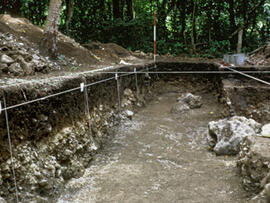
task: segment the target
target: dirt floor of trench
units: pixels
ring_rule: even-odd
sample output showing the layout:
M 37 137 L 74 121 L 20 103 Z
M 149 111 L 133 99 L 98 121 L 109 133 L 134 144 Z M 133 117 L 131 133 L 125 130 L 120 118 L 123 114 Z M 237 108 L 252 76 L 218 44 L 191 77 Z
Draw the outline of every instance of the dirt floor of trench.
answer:
M 182 81 L 176 85 L 172 82 L 161 84 L 161 88 L 158 95 L 144 108 L 135 115 L 132 120 L 124 122 L 114 132 L 115 136 L 105 144 L 104 148 L 100 153 L 95 156 L 90 168 L 86 171 L 84 176 L 78 179 L 72 179 L 67 185 L 64 192 L 57 203 L 80 202 L 94 202 L 98 203 L 113 202 L 155 202 L 159 203 L 168 202 L 227 202 L 247 202 L 248 195 L 241 186 L 241 181 L 236 169 L 235 157 L 217 156 L 208 150 L 206 139 L 208 122 L 222 117 L 223 106 L 217 102 L 216 93 L 198 84 L 190 84 L 190 89 L 188 90 L 186 81 Z M 177 98 L 183 93 L 191 91 L 191 86 L 194 94 L 202 96 L 203 107 L 195 109 L 183 114 L 173 115 L 170 111 Z

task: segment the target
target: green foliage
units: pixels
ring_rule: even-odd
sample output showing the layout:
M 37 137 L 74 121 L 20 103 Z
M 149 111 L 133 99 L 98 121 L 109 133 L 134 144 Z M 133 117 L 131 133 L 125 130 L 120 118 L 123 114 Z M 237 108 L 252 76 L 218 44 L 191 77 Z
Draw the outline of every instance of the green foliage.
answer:
M 209 48 L 205 50 L 204 54 L 201 56 L 210 57 L 221 57 L 225 54 L 223 53 L 228 53 L 230 50 L 230 41 L 228 40 L 224 40 L 222 41 L 211 41 L 210 44 Z
M 69 35 L 82 44 L 95 41 L 99 41 L 104 43 L 113 42 L 131 50 L 141 50 L 145 52 L 153 52 L 153 10 L 157 11 L 158 22 L 157 25 L 157 48 L 159 54 L 165 54 L 170 53 L 174 55 L 185 54 L 191 53 L 191 43 L 192 21 L 193 1 L 173 0 L 160 0 L 156 1 L 142 0 L 133 0 L 133 6 L 135 18 L 130 20 L 130 12 L 128 16 L 128 6 L 124 0 L 119 1 L 119 7 L 121 11 L 121 18 L 115 19 L 114 16 L 112 0 L 74 0 L 74 10 L 72 19 L 69 25 L 69 30 L 66 30 L 67 0 L 62 0 L 63 4 L 61 13 L 60 28 L 61 32 Z M 249 23 L 245 30 L 243 38 L 243 51 L 248 52 L 255 49 L 265 43 L 270 37 L 270 0 L 266 0 L 266 2 L 252 14 L 248 13 L 262 0 L 249 0 L 234 1 L 233 13 L 235 25 L 232 25 L 229 1 L 211 0 L 197 0 L 195 18 L 195 44 L 204 44 L 197 47 L 197 53 L 206 57 L 220 57 L 225 53 L 234 51 L 237 41 L 237 36 L 229 40 L 229 35 L 239 27 L 243 25 L 245 18 L 249 18 Z M 9 13 L 27 18 L 37 25 L 44 26 L 48 10 L 49 0 L 4 0 L 0 5 L 0 13 Z

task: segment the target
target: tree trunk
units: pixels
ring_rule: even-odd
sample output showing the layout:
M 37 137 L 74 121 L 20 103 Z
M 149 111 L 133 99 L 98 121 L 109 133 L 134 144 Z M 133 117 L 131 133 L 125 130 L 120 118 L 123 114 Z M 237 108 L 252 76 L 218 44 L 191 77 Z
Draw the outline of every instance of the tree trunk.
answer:
M 230 30 L 232 33 L 235 29 L 236 28 L 235 19 L 234 4 L 234 0 L 228 0 L 229 6 L 229 10 L 230 26 Z M 235 47 L 236 41 L 236 37 L 232 38 L 231 37 L 230 42 L 231 50 L 235 50 L 236 46 Z
M 237 53 L 241 53 L 242 48 L 243 36 L 243 29 L 239 31 L 238 36 L 237 51 Z
M 196 21 L 195 17 L 196 19 L 195 13 L 196 15 L 196 0 L 193 1 L 193 6 L 192 21 L 192 27 L 191 38 L 192 52 L 193 54 L 196 53 L 195 37 L 195 28 L 196 30 L 195 25 Z
M 74 0 L 67 0 L 66 2 L 67 6 L 66 21 L 66 32 L 69 33 L 69 26 L 71 19 L 73 15 L 74 5 Z
M 119 19 L 123 18 L 121 17 L 120 6 L 120 1 L 118 0 L 113 0 L 113 16 L 114 20 L 121 18 Z
M 133 6 L 133 1 L 131 0 L 126 0 L 127 8 L 127 20 L 129 21 L 133 19 L 134 18 L 133 11 L 134 13 Z
M 48 55 L 52 57 L 52 58 L 56 58 L 57 54 L 57 42 L 58 26 L 60 15 L 62 1 L 60 0 L 51 0 L 50 2 L 48 14 L 45 28 L 44 29 L 43 38 L 41 44 L 41 49 L 43 53 Z
M 178 4 L 180 5 L 179 9 L 180 9 L 181 27 L 181 35 L 184 42 L 185 46 L 187 46 L 186 35 L 186 0 L 178 0 Z
M 242 3 L 242 7 L 243 21 L 248 23 L 245 24 L 249 24 L 248 20 L 249 21 L 247 14 L 248 6 L 248 2 L 247 0 L 243 0 Z M 247 28 L 245 27 L 246 28 L 242 29 L 242 44 L 245 45 L 246 32 Z
M 207 21 L 208 27 L 207 25 L 208 29 L 208 45 L 210 46 L 212 38 L 212 16 L 213 4 L 212 0 L 209 0 L 207 12 L 207 16 L 208 16 Z

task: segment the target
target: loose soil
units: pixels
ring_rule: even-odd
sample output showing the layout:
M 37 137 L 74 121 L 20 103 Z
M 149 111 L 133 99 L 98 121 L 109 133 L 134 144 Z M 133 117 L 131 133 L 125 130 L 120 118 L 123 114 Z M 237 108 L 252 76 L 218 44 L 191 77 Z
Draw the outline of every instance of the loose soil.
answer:
M 247 202 L 247 193 L 241 188 L 240 179 L 236 172 L 236 163 L 234 157 L 218 157 L 208 150 L 206 140 L 208 122 L 212 120 L 216 120 L 222 117 L 221 113 L 223 106 L 216 101 L 216 94 L 200 84 L 195 84 L 184 80 L 179 83 L 172 82 L 164 83 L 160 83 L 159 94 L 149 105 L 134 116 L 133 120 L 125 122 L 118 128 L 114 132 L 115 136 L 112 140 L 108 140 L 101 152 L 95 156 L 91 166 L 86 172 L 84 176 L 78 179 L 73 179 L 67 184 L 66 189 L 57 203 L 74 202 L 169 202 Z M 170 111 L 177 98 L 183 93 L 187 93 L 188 89 L 194 94 L 202 96 L 203 106 L 199 109 L 192 110 L 185 114 L 177 115 L 172 115 Z

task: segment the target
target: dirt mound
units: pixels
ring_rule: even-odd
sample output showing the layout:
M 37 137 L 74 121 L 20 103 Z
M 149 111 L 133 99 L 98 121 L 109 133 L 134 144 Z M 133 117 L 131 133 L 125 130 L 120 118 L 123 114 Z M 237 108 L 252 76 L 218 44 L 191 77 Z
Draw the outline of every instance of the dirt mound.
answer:
M 267 44 L 261 47 L 254 51 L 253 50 L 253 54 L 249 57 L 248 64 L 255 65 L 262 65 L 266 66 L 270 65 L 270 42 L 267 43 Z
M 93 42 L 91 43 L 82 45 L 86 48 L 98 59 L 104 63 L 127 63 L 130 61 L 135 60 L 137 59 L 133 53 L 114 43 L 111 43 L 103 44 L 99 42 Z
M 41 56 L 39 50 L 40 43 L 43 35 L 43 30 L 41 27 L 33 25 L 29 20 L 22 18 L 13 18 L 12 16 L 4 14 L 6 15 L 0 15 L 0 32 L 1 36 L 0 51 L 0 58 L 4 55 L 4 59 L 8 57 L 14 63 L 8 63 L 0 62 L 0 73 L 6 73 L 10 75 L 20 76 L 31 75 L 39 72 L 46 73 L 56 70 L 70 71 L 74 66 L 76 69 L 83 69 L 88 68 L 93 65 L 124 64 L 139 59 L 129 51 L 118 45 L 113 43 L 104 44 L 97 42 L 95 42 L 82 46 L 73 39 L 60 33 L 58 35 L 58 52 L 59 56 L 57 61 L 50 61 L 48 57 Z M 29 64 L 30 67 L 25 68 L 25 62 Z M 18 57 L 24 62 L 18 62 Z M 35 56 L 34 60 L 37 60 L 33 62 L 33 56 Z M 37 68 L 37 63 L 39 64 Z

